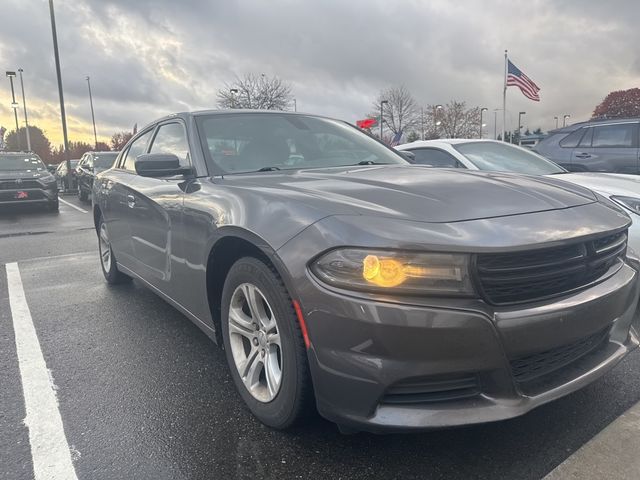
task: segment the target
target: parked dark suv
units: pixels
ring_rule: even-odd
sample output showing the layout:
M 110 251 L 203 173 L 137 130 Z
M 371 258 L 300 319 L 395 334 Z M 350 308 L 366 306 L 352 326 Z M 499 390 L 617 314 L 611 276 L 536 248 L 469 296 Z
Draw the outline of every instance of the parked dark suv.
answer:
M 58 191 L 55 177 L 50 173 L 38 155 L 31 153 L 20 153 L 0 152 L 0 205 L 31 204 L 42 204 L 54 211 L 58 211 Z
M 549 136 L 538 143 L 533 150 L 571 171 L 590 171 L 635 174 L 640 174 L 639 158 L 640 154 L 638 139 L 640 119 L 616 119 L 597 121 L 583 122 L 549 132 Z
M 95 175 L 100 172 L 111 168 L 119 152 L 114 152 L 108 151 L 106 152 L 88 152 L 83 155 L 76 169 L 76 176 L 78 184 L 79 199 L 85 201 L 89 200 Z

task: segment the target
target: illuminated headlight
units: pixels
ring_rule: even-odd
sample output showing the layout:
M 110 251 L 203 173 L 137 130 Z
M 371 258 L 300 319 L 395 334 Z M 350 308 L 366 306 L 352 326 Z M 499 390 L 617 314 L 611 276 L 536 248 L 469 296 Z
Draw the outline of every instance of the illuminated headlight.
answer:
M 633 197 L 619 196 L 612 196 L 611 199 L 620 205 L 621 205 L 636 214 L 640 214 L 640 198 Z
M 311 265 L 311 269 L 315 276 L 323 282 L 336 287 L 353 290 L 421 295 L 473 295 L 473 289 L 469 269 L 469 256 L 454 254 L 358 249 L 346 248 L 334 250 L 322 256 Z

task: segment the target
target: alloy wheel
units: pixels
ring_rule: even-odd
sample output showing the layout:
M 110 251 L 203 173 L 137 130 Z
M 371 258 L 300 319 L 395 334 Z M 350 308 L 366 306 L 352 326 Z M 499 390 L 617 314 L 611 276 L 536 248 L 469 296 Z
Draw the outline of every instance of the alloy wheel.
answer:
M 99 239 L 100 256 L 102 265 L 105 272 L 109 272 L 111 268 L 111 252 L 110 243 L 105 223 L 104 222 L 100 224 Z

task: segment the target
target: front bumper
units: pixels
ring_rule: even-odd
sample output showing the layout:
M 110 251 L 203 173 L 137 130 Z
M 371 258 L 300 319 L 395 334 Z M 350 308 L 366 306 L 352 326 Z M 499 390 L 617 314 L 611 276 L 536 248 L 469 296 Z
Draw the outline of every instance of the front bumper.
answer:
M 45 204 L 54 203 L 58 197 L 58 192 L 56 184 L 51 188 L 32 188 L 16 190 L 0 190 L 0 205 L 36 204 Z M 21 192 L 27 193 L 25 198 L 20 198 L 19 193 Z
M 325 417 L 341 425 L 355 429 L 375 432 L 415 430 L 458 426 L 502 420 L 521 415 L 536 407 L 566 395 L 590 383 L 610 369 L 639 344 L 630 329 L 638 300 L 638 272 L 625 264 L 615 275 L 589 289 L 549 302 L 527 307 L 493 308 L 471 302 L 452 301 L 450 307 L 436 307 L 410 303 L 398 304 L 353 297 L 330 291 L 309 276 L 305 291 L 313 284 L 315 292 L 305 298 L 306 321 L 312 345 L 308 352 L 319 412 Z M 519 381 L 516 377 L 524 361 L 533 370 L 558 358 L 555 369 L 530 381 Z

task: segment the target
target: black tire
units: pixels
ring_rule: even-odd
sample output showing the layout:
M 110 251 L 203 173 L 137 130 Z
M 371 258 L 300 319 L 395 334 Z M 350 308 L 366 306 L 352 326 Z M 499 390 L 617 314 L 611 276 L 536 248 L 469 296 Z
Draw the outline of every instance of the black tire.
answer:
M 228 273 L 223 289 L 221 311 L 221 329 L 224 345 L 225 353 L 232 377 L 240 395 L 251 412 L 262 422 L 268 426 L 278 429 L 286 429 L 302 422 L 312 409 L 314 404 L 312 387 L 305 345 L 290 296 L 280 277 L 274 269 L 256 258 L 244 257 L 235 262 Z M 268 303 L 275 317 L 282 347 L 282 378 L 278 392 L 273 399 L 265 403 L 254 398 L 242 380 L 231 351 L 228 319 L 232 294 L 243 283 L 253 284 L 259 289 Z
M 57 197 L 55 200 L 51 202 L 47 205 L 47 209 L 52 212 L 58 212 L 59 210 L 59 201 Z
M 101 238 L 101 234 L 103 227 L 106 232 L 106 225 L 101 217 L 100 217 L 97 230 L 98 236 L 100 263 L 103 274 L 108 284 L 114 285 L 129 282 L 132 280 L 129 276 L 119 271 L 117 267 L 116 259 L 107 236 L 107 244 L 110 260 L 107 267 L 105 264 L 103 253 L 105 247 Z

